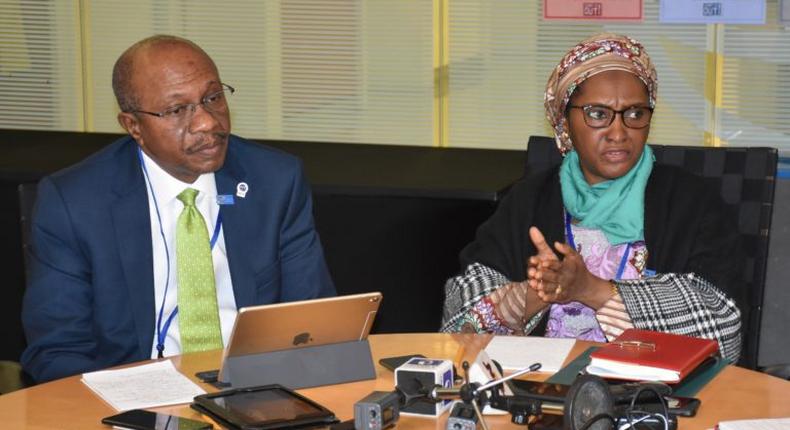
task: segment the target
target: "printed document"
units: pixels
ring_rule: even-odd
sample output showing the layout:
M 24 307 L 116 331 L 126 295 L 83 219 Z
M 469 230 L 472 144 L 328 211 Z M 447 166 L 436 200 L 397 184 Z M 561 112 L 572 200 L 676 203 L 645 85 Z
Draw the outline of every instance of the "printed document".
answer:
M 119 411 L 125 411 L 135 409 L 141 409 L 192 402 L 194 397 L 206 392 L 176 369 L 170 360 L 115 370 L 98 371 L 83 374 L 82 381 L 106 402 Z
M 781 430 L 790 428 L 790 418 L 780 418 L 776 419 L 754 419 L 730 421 L 723 421 L 718 424 L 717 429 L 722 430 Z

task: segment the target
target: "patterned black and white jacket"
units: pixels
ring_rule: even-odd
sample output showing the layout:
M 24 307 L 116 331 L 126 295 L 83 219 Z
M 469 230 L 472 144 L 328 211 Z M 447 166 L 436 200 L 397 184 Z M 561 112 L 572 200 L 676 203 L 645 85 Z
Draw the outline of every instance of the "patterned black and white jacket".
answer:
M 734 363 L 739 359 L 741 347 L 741 310 L 746 304 L 747 291 L 742 278 L 744 257 L 734 216 L 728 213 L 716 190 L 712 190 L 699 178 L 681 169 L 655 164 L 645 192 L 645 241 L 648 252 L 647 268 L 656 272 L 657 276 L 616 282 L 630 319 L 636 328 L 668 332 L 717 340 L 723 357 Z M 548 243 L 564 242 L 563 210 L 558 168 L 529 175 L 514 184 L 492 217 L 479 227 L 475 240 L 461 251 L 460 260 L 465 272 L 448 280 L 445 286 L 445 301 L 442 330 L 450 332 L 474 305 L 497 288 L 512 282 L 520 282 L 526 278 L 526 260 L 536 252 L 528 236 L 529 226 L 536 226 L 543 232 Z M 542 335 L 546 315 L 544 311 L 527 323 L 526 331 L 534 335 Z M 536 319 L 545 319 L 541 325 Z

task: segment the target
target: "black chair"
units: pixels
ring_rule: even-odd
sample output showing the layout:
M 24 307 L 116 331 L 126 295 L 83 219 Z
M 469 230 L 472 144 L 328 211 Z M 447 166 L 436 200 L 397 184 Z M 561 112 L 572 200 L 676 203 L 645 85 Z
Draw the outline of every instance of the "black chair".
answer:
M 31 225 L 30 226 L 32 210 L 36 197 L 37 183 L 24 183 L 17 186 L 18 196 L 22 244 L 22 249 L 24 257 L 25 274 L 25 278 L 29 280 L 30 257 L 29 253 Z M 17 361 L 9 360 L 0 360 L 0 394 L 5 394 L 32 385 L 32 381 L 22 370 L 20 365 Z M 15 318 L 18 327 L 12 330 L 19 333 L 17 337 L 23 340 L 24 336 L 19 318 Z M 23 348 L 25 345 L 19 345 Z
M 719 189 L 723 200 L 738 216 L 738 226 L 748 258 L 744 267 L 743 279 L 748 290 L 748 303 L 741 305 L 743 317 L 743 349 L 739 365 L 753 369 L 757 367 L 757 361 L 771 221 L 777 166 L 778 152 L 776 148 L 760 147 L 711 147 L 651 145 L 658 163 L 681 167 L 701 177 L 715 189 Z M 531 136 L 528 145 L 526 170 L 544 170 L 560 164 L 562 159 L 553 138 L 541 136 Z
M 20 364 L 16 361 L 0 360 L 0 395 L 6 394 L 26 387 L 28 384 L 24 375 Z
M 18 185 L 18 193 L 19 201 L 21 233 L 22 237 L 22 249 L 24 257 L 25 269 L 25 278 L 30 279 L 30 250 L 32 223 L 32 214 L 37 194 L 37 182 L 29 182 L 27 183 L 22 183 Z

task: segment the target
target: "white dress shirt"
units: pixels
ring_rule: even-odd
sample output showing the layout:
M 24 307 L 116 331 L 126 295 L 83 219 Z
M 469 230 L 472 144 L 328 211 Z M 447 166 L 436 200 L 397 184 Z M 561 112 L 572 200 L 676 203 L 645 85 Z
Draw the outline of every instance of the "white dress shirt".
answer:
M 185 205 L 176 198 L 185 188 L 193 188 L 199 191 L 196 200 L 196 206 L 203 217 L 207 226 L 209 239 L 212 237 L 218 220 L 219 209 L 214 173 L 203 174 L 192 184 L 185 183 L 171 176 L 141 150 L 143 156 L 150 213 L 155 295 L 155 308 L 152 315 L 155 327 L 151 358 L 157 358 L 157 327 L 164 333 L 166 322 L 176 308 L 178 285 L 175 239 L 177 220 Z M 221 229 L 211 254 L 213 261 L 223 345 L 227 345 L 237 313 L 224 239 L 224 229 Z M 178 322 L 178 314 L 176 314 L 167 330 L 164 345 L 164 356 L 181 354 L 180 333 Z

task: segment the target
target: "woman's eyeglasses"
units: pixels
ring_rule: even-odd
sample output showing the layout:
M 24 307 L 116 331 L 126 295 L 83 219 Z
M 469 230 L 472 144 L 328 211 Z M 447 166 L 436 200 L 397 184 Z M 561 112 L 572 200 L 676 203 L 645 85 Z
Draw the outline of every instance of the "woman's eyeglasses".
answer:
M 636 129 L 646 128 L 650 123 L 652 116 L 653 108 L 642 106 L 631 107 L 623 110 L 616 110 L 607 106 L 599 105 L 586 105 L 582 106 L 569 106 L 569 108 L 583 109 L 583 117 L 586 124 L 592 128 L 605 128 L 611 125 L 616 115 L 620 114 L 624 125 L 629 128 Z

